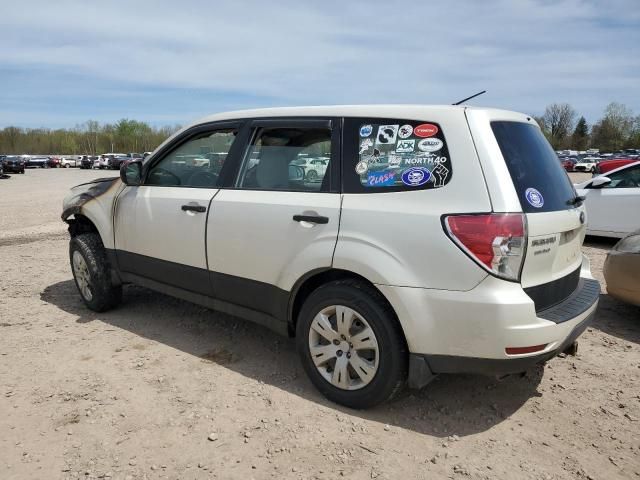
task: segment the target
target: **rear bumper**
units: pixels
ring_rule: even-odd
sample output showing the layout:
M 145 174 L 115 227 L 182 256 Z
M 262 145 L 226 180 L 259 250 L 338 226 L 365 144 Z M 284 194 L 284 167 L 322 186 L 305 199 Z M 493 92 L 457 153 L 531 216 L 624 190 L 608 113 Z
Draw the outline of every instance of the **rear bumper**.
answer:
M 578 289 L 566 299 L 549 309 L 537 312 L 533 301 L 525 292 L 519 284 L 508 282 L 489 276 L 473 289 L 465 292 L 382 286 L 378 287 L 395 309 L 405 334 L 410 353 L 416 358 L 424 359 L 432 373 L 480 373 L 497 374 L 521 372 L 530 366 L 547 360 L 563 350 L 581 334 L 593 317 L 598 303 L 600 288 L 598 283 L 591 277 L 588 260 L 583 258 Z M 528 347 L 536 345 L 546 345 L 543 349 L 534 353 L 507 355 L 506 348 Z
M 454 356 L 438 355 L 430 355 L 410 354 L 414 357 L 411 361 L 412 365 L 422 360 L 432 373 L 458 373 L 492 375 L 504 375 L 525 372 L 534 366 L 545 362 L 561 353 L 573 344 L 576 340 L 592 322 L 596 311 L 592 311 L 589 315 L 577 324 L 566 338 L 553 349 L 542 354 L 505 359 L 492 359 Z

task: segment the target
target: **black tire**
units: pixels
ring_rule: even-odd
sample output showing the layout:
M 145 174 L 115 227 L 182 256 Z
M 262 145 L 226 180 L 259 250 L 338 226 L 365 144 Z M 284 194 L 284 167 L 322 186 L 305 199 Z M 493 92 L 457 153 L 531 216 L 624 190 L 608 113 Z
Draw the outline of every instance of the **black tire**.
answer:
M 303 305 L 299 315 L 296 330 L 296 343 L 303 367 L 315 387 L 326 397 L 333 402 L 355 409 L 366 409 L 392 399 L 403 387 L 406 381 L 408 372 L 408 350 L 403 333 L 392 309 L 375 288 L 361 281 L 355 280 L 342 280 L 328 283 L 320 287 L 310 294 Z M 379 350 L 379 358 L 378 369 L 371 381 L 362 388 L 355 390 L 344 390 L 333 385 L 320 374 L 311 357 L 309 345 L 309 333 L 312 322 L 317 313 L 332 305 L 341 305 L 353 309 L 368 322 L 376 337 Z
M 122 301 L 122 285 L 112 285 L 111 276 L 111 270 L 101 238 L 97 233 L 83 233 L 72 238 L 69 247 L 69 256 L 75 284 L 85 305 L 90 309 L 97 312 L 104 312 L 117 306 Z M 89 278 L 88 284 L 93 298 L 89 299 L 82 293 L 73 263 L 74 252 L 79 252 L 86 264 Z

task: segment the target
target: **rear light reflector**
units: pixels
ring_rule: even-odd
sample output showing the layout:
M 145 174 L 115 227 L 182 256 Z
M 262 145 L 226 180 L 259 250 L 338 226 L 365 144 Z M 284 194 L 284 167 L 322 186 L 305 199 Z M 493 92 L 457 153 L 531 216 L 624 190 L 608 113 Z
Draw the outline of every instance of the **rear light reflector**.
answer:
M 548 344 L 539 345 L 526 347 L 507 347 L 505 350 L 506 354 L 511 355 L 525 354 L 537 352 L 544 350 Z
M 445 217 L 445 225 L 449 236 L 456 244 L 481 266 L 491 273 L 499 277 L 510 280 L 518 281 L 524 257 L 526 241 L 525 216 L 521 213 L 493 213 L 489 214 L 467 215 L 453 215 Z

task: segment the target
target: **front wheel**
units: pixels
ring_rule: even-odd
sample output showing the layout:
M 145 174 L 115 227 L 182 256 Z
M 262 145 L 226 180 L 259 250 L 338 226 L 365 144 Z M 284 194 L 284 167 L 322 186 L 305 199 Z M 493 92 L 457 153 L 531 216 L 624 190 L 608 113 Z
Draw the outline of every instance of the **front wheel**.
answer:
M 122 301 L 122 285 L 112 285 L 111 276 L 111 270 L 103 244 L 98 234 L 94 233 L 84 233 L 71 238 L 69 249 L 70 261 L 75 282 L 83 301 L 87 307 L 94 311 L 101 312 L 114 308 Z
M 372 286 L 356 280 L 344 280 L 325 284 L 310 294 L 300 311 L 296 332 L 296 342 L 304 369 L 317 389 L 330 400 L 351 408 L 361 409 L 368 408 L 391 399 L 403 386 L 407 378 L 408 364 L 407 346 L 401 329 L 393 312 L 380 293 Z

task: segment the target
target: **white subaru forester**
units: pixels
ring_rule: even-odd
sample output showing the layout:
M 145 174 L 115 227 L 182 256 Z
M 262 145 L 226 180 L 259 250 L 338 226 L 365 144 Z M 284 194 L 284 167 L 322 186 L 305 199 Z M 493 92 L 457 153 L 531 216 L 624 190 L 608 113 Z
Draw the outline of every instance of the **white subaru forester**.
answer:
M 289 108 L 233 112 L 208 117 L 176 133 L 147 158 L 123 165 L 120 178 L 102 179 L 75 187 L 64 201 L 62 219 L 69 223 L 71 268 L 85 305 L 99 312 L 115 307 L 122 299 L 122 284 L 133 283 L 250 320 L 296 339 L 302 363 L 314 385 L 331 400 L 353 408 L 366 408 L 391 398 L 406 383 L 418 389 L 439 373 L 465 372 L 501 375 L 520 372 L 572 347 L 594 315 L 600 290 L 580 249 L 585 235 L 585 207 L 534 120 L 526 115 L 505 111 L 459 106 L 408 106 L 404 105 Z M 310 181 L 300 159 L 325 158 L 327 169 Z M 192 163 L 193 155 L 215 161 Z

